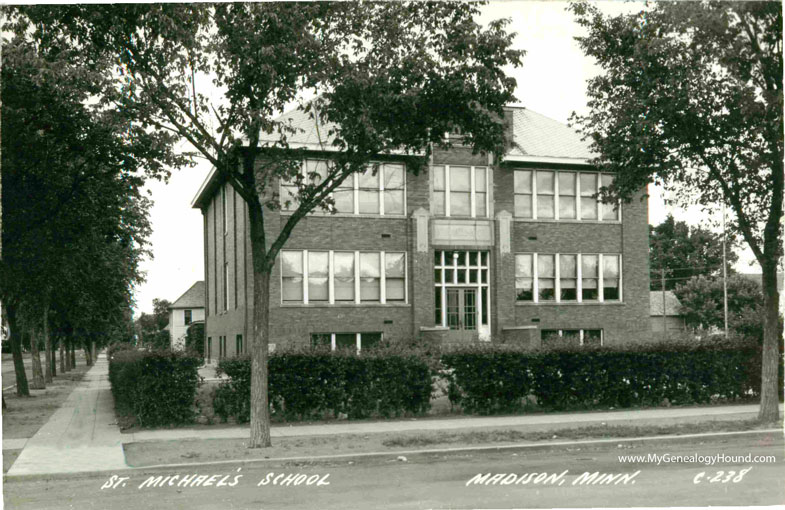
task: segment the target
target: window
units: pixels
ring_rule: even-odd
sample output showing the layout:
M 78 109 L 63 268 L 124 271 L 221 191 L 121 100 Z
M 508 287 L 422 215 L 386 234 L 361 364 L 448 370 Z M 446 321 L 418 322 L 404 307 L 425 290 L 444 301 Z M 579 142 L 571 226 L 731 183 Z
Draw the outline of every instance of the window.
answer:
M 222 211 L 223 233 L 225 236 L 228 232 L 228 214 L 227 205 L 226 188 L 229 184 L 225 184 L 221 189 L 221 205 Z
M 386 294 L 386 302 L 392 302 L 396 301 L 401 302 L 405 301 L 405 259 L 403 253 L 385 253 L 385 260 Z
M 543 344 L 556 344 L 567 345 L 571 344 L 585 346 L 602 346 L 602 329 L 544 329 L 540 331 Z
M 521 301 L 533 301 L 534 297 L 533 292 L 533 283 L 534 281 L 532 268 L 533 260 L 532 254 L 522 254 L 516 256 L 516 281 L 516 300 Z
M 380 253 L 360 253 L 360 301 L 380 301 L 381 293 L 381 278 L 380 257 Z
M 349 175 L 332 193 L 335 211 L 339 213 L 346 214 L 405 215 L 405 165 L 398 163 L 372 163 L 363 173 Z M 327 178 L 329 174 L 328 160 L 306 160 L 303 164 L 304 181 L 317 185 Z M 280 195 L 283 210 L 291 211 L 297 209 L 297 186 L 293 179 L 282 179 Z
M 308 251 L 308 291 L 309 301 L 314 302 L 329 302 L 328 279 L 329 266 L 328 259 L 328 252 L 324 251 Z
M 582 301 L 595 301 L 599 299 L 599 255 L 584 255 L 581 257 L 582 277 Z
M 337 302 L 355 302 L 355 269 L 354 252 L 334 252 L 334 300 Z
M 617 301 L 620 299 L 619 294 L 620 284 L 619 257 L 615 255 L 606 255 L 602 257 L 603 272 L 602 270 L 602 278 L 603 300 L 608 301 Z
M 207 362 L 209 363 L 211 362 L 212 346 L 212 339 L 211 337 L 207 337 L 207 350 L 206 348 L 207 354 Z
M 556 299 L 555 289 L 556 291 L 555 264 L 554 265 L 555 255 L 539 254 L 537 258 L 538 294 L 539 301 L 552 301 Z
M 226 311 L 228 310 L 228 297 L 229 293 L 228 289 L 229 283 L 229 266 L 228 262 L 224 262 L 223 286 L 223 310 Z
M 324 346 L 328 347 L 332 350 L 341 349 L 347 349 L 360 351 L 364 349 L 366 350 L 374 347 L 381 343 L 382 337 L 382 333 L 378 332 L 370 333 L 315 333 L 311 334 L 311 346 L 316 347 Z
M 521 302 L 592 302 L 621 301 L 621 256 L 617 254 L 542 254 L 524 253 L 515 255 L 515 277 L 516 301 Z
M 406 277 L 406 254 L 402 252 L 383 252 L 286 250 L 281 252 L 281 298 L 283 303 L 326 303 L 324 304 L 373 302 L 380 303 L 407 302 Z
M 237 334 L 236 337 L 236 346 L 235 355 L 238 356 L 244 353 L 243 338 L 242 334 Z
M 609 221 L 619 221 L 619 211 L 618 204 L 611 204 L 601 203 L 602 220 Z M 612 184 L 613 180 L 613 176 L 608 174 L 603 174 L 601 177 L 601 187 L 608 187 Z
M 489 217 L 489 176 L 487 167 L 438 165 L 430 167 L 433 175 L 433 196 L 432 211 L 435 216 L 471 217 Z
M 559 256 L 560 272 L 559 278 L 560 284 L 560 301 L 577 301 L 577 255 L 566 255 L 562 254 Z
M 289 301 L 302 301 L 304 296 L 303 291 L 303 253 L 299 251 L 282 251 L 282 299 L 284 302 Z
M 609 174 L 600 174 L 596 172 L 585 172 L 519 169 L 514 171 L 514 214 L 516 218 L 554 220 L 620 221 L 619 208 L 617 204 L 602 204 L 597 196 L 600 186 L 609 186 L 613 180 L 613 176 Z
M 226 350 L 225 337 L 223 336 L 219 336 L 219 359 L 223 359 L 224 358 L 226 354 Z
M 190 325 L 192 322 L 192 310 L 188 309 L 187 309 L 185 310 L 184 311 L 184 325 Z

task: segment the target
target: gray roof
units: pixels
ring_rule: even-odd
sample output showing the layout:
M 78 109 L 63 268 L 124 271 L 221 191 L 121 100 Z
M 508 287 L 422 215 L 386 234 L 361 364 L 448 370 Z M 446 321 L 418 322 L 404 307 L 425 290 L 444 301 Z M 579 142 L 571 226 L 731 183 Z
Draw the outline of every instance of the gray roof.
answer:
M 170 309 L 177 308 L 189 309 L 198 308 L 205 308 L 205 290 L 204 281 L 197 281 L 169 307 Z
M 681 306 L 679 300 L 672 291 L 665 291 L 665 304 L 666 316 L 681 316 Z M 663 291 L 650 291 L 650 316 L 663 316 Z
M 509 107 L 505 108 L 505 115 L 511 116 L 512 136 L 513 145 L 507 155 L 552 158 L 569 158 L 583 161 L 597 156 L 590 151 L 588 142 L 581 139 L 581 135 L 567 125 L 524 107 Z M 298 108 L 282 114 L 276 120 L 286 122 L 296 129 L 296 133 L 288 134 L 288 143 L 295 145 L 302 145 L 312 149 L 331 149 L 331 138 L 327 133 L 337 125 L 328 122 L 319 124 L 307 113 Z M 260 142 L 274 143 L 278 140 L 279 134 L 275 132 L 270 134 L 264 133 Z

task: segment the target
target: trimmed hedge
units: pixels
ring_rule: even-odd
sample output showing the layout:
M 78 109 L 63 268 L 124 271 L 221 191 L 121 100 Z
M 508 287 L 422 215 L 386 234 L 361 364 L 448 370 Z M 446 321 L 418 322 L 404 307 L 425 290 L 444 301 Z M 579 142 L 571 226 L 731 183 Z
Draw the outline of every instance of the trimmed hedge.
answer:
M 431 371 L 425 360 L 415 355 L 377 351 L 367 351 L 359 355 L 349 351 L 332 352 L 312 349 L 275 351 L 269 357 L 269 398 L 272 414 L 288 420 L 321 418 L 326 415 L 338 416 L 344 414 L 350 419 L 366 418 L 373 416 L 393 417 L 406 413 L 421 414 L 429 410 L 432 387 Z M 218 370 L 229 376 L 229 381 L 222 383 L 216 391 L 214 406 L 215 413 L 224 420 L 231 416 L 239 422 L 249 421 L 251 360 L 247 356 L 219 361 Z
M 153 426 L 189 423 L 195 419 L 195 397 L 199 381 L 198 368 L 202 363 L 202 359 L 192 353 L 175 352 L 167 350 L 149 351 L 132 350 L 122 348 L 111 351 L 109 365 L 109 378 L 117 412 L 122 416 L 132 416 L 137 424 L 143 426 Z
M 658 344 L 618 350 L 607 348 L 567 348 L 548 350 L 528 350 L 503 346 L 471 346 L 443 354 L 441 359 L 451 386 L 449 393 L 453 404 L 460 402 L 466 412 L 485 414 L 511 412 L 523 408 L 533 396 L 538 407 L 557 410 L 566 409 L 608 407 L 657 406 L 667 399 L 672 404 L 702 404 L 719 398 L 732 400 L 753 397 L 759 393 L 760 378 L 753 367 L 760 368 L 760 350 L 754 345 L 712 345 Z

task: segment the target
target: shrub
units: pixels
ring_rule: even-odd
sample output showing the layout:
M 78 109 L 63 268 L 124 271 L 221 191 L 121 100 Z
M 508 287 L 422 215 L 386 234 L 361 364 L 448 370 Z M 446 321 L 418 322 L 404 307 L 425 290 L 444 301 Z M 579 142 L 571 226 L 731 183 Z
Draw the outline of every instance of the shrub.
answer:
M 198 353 L 200 357 L 204 358 L 204 326 L 205 328 L 204 322 L 198 322 L 190 325 L 186 331 L 185 348 L 188 351 L 192 351 Z
M 429 408 L 431 390 L 431 372 L 426 362 L 418 356 L 380 349 L 366 351 L 359 355 L 350 351 L 329 351 L 308 348 L 275 351 L 269 357 L 269 398 L 272 414 L 288 420 L 320 418 L 328 414 L 334 417 L 344 414 L 353 419 L 375 416 L 398 416 L 404 413 L 421 414 Z M 217 371 L 225 374 L 230 378 L 217 389 L 214 404 L 215 413 L 225 420 L 230 416 L 241 422 L 249 420 L 250 384 L 251 372 L 250 357 L 220 360 Z
M 109 377 L 118 415 L 133 417 L 139 426 L 152 426 L 191 423 L 195 416 L 195 396 L 199 381 L 198 368 L 202 362 L 201 358 L 192 354 L 164 350 L 152 351 L 142 351 L 116 348 L 112 351 L 109 366 Z
M 470 346 L 442 354 L 442 363 L 451 382 L 449 394 L 452 403 L 461 403 L 465 411 L 486 414 L 515 411 L 522 407 L 524 399 L 534 396 L 539 407 L 547 409 L 647 406 L 658 405 L 666 399 L 672 404 L 700 404 L 719 398 L 732 400 L 757 395 L 761 382 L 748 367 L 759 366 L 760 349 L 747 344 L 705 345 L 679 343 L 633 346 L 624 350 L 599 347 L 567 347 L 535 350 L 499 345 Z

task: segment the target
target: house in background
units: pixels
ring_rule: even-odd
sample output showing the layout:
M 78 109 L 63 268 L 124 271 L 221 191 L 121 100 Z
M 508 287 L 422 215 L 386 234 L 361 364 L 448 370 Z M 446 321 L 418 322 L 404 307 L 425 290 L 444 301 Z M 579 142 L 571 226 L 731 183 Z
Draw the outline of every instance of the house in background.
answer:
M 650 291 L 650 303 L 651 329 L 654 334 L 655 339 L 662 338 L 664 335 L 663 331 L 668 334 L 672 333 L 679 334 L 686 330 L 686 323 L 682 313 L 680 301 L 672 291 Z
M 170 345 L 173 350 L 180 350 L 185 348 L 185 339 L 187 330 L 190 325 L 195 322 L 204 320 L 205 316 L 205 288 L 204 281 L 197 281 L 169 307 L 169 323 L 167 327 L 170 334 Z
M 314 212 L 299 222 L 275 263 L 270 286 L 270 344 L 324 345 L 363 349 L 383 341 L 457 342 L 488 341 L 540 345 L 543 337 L 569 335 L 584 345 L 614 345 L 650 339 L 648 205 L 643 192 L 619 207 L 600 203 L 595 196 L 601 186 L 609 184 L 613 175 L 601 173 L 589 163 L 593 155 L 580 135 L 567 126 L 523 107 L 505 108 L 505 120 L 512 144 L 501 162 L 492 154 L 475 154 L 458 142 L 449 151 L 435 148 L 427 171 L 416 175 L 405 172 L 405 155 L 378 156 L 378 172 L 353 175 L 334 193 L 337 214 Z M 204 217 L 206 298 L 205 357 L 215 359 L 246 352 L 253 319 L 253 287 L 248 215 L 245 203 L 227 182 L 213 169 L 192 202 Z M 298 110 L 283 115 L 302 131 L 289 137 L 289 145 L 307 150 L 302 172 L 323 173 L 334 149 L 329 140 L 320 145 L 317 132 L 329 133 L 330 125 L 316 127 L 308 114 Z M 265 211 L 266 238 L 275 238 L 292 210 Z M 287 198 L 287 182 L 281 182 L 280 194 Z

